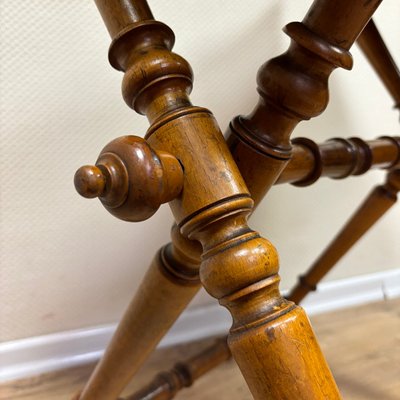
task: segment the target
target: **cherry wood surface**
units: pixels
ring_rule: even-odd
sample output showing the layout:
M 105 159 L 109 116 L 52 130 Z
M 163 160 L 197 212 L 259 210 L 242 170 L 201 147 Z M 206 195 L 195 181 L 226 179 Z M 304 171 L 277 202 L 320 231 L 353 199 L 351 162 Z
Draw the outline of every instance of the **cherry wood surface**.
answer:
M 255 399 L 274 398 L 297 398 L 301 399 L 340 398 L 337 388 L 303 310 L 285 299 L 279 294 L 278 257 L 273 246 L 246 225 L 255 203 L 250 196 L 258 203 L 278 178 L 292 156 L 290 136 L 298 122 L 319 115 L 328 103 L 328 76 L 336 67 L 351 68 L 352 61 L 349 49 L 381 1 L 341 1 L 315 0 L 302 23 L 290 23 L 284 30 L 293 40 L 287 52 L 262 66 L 257 77 L 260 102 L 249 116 L 235 118 L 231 125 L 228 141 L 231 154 L 216 122 L 209 110 L 191 105 L 188 95 L 192 88 L 192 72 L 188 62 L 171 51 L 175 37 L 170 27 L 154 20 L 146 1 L 110 0 L 96 0 L 97 5 L 112 39 L 109 55 L 111 65 L 125 73 L 122 88 L 123 96 L 127 104 L 136 111 L 147 116 L 150 124 L 145 143 L 134 137 L 121 138 L 107 145 L 94 166 L 86 166 L 78 171 L 75 182 L 78 190 L 88 197 L 98 196 L 110 213 L 125 220 L 138 221 L 150 217 L 162 202 L 169 201 L 178 229 L 173 227 L 173 244 L 166 247 L 158 256 L 127 311 L 106 353 L 78 399 L 115 399 L 199 288 L 192 249 L 197 247 L 187 239 L 199 241 L 202 247 L 202 260 L 199 272 L 201 282 L 208 292 L 230 311 L 234 322 L 227 341 Z M 367 155 L 365 162 L 351 166 L 351 173 L 363 173 L 372 166 Z M 366 152 L 365 142 L 354 141 L 360 148 Z M 182 286 L 180 292 L 172 293 L 177 286 Z M 139 189 L 135 192 L 135 182 L 140 182 Z M 147 204 L 136 207 L 141 201 Z
M 347 139 L 337 138 L 320 145 L 306 138 L 299 138 L 292 141 L 293 150 L 291 158 L 276 183 L 290 182 L 298 186 L 306 186 L 312 184 L 322 176 L 328 176 L 338 179 L 343 179 L 352 174 L 359 175 L 366 172 L 369 168 L 378 167 L 394 169 L 389 175 L 386 184 L 376 187 L 366 199 L 341 231 L 324 252 L 308 271 L 307 275 L 301 278 L 298 284 L 291 291 L 288 298 L 297 303 L 301 302 L 310 291 L 315 290 L 317 284 L 336 263 L 391 207 L 397 201 L 398 183 L 398 170 L 400 155 L 399 138 L 386 137 L 378 140 L 365 142 L 358 138 Z M 358 43 L 392 96 L 397 106 L 400 93 L 400 73 L 373 21 L 371 19 L 358 39 Z M 153 398 L 164 395 L 171 399 L 176 391 L 169 386 L 165 386 L 162 392 L 157 390 L 157 379 L 153 381 L 140 391 L 142 397 Z M 206 350 L 209 358 L 204 364 L 210 366 L 215 364 L 211 360 L 218 360 L 227 349 L 215 345 Z M 198 359 L 203 359 L 204 355 L 198 354 Z M 390 145 L 385 147 L 384 141 Z M 186 369 L 190 371 L 189 364 Z
M 183 235 L 201 242 L 203 249 L 200 277 L 208 292 L 229 308 L 236 323 L 231 331 L 230 340 L 231 350 L 241 362 L 254 396 L 260 398 L 282 392 L 292 393 L 300 391 L 307 398 L 317 398 L 322 393 L 331 393 L 333 397 L 338 397 L 336 386 L 303 311 L 281 297 L 278 290 L 278 268 L 276 252 L 272 245 L 247 226 L 246 219 L 254 205 L 214 118 L 208 110 L 192 106 L 188 97 L 191 87 L 192 74 L 186 60 L 170 52 L 174 39 L 172 31 L 164 24 L 149 19 L 140 1 L 137 12 L 126 12 L 125 4 L 115 1 L 98 1 L 99 8 L 113 40 L 110 50 L 110 62 L 118 69 L 125 71 L 123 93 L 126 103 L 140 113 L 146 114 L 151 124 L 146 137 L 151 150 L 168 152 L 178 159 L 184 170 L 184 185 L 179 197 L 170 203 L 176 221 Z M 116 397 L 127 383 L 131 373 L 124 350 L 128 348 L 126 332 L 132 313 L 122 321 L 108 350 L 81 394 L 80 399 Z M 261 352 L 268 342 L 270 355 L 287 352 L 286 366 L 302 377 L 302 387 L 295 387 L 294 375 L 280 376 L 280 385 L 274 385 L 271 375 L 280 359 L 273 357 L 260 361 L 257 355 L 252 356 L 247 349 L 257 347 Z M 115 149 L 111 154 L 125 163 L 129 162 L 130 144 L 126 144 L 126 150 Z M 301 351 L 291 345 L 293 337 L 307 344 Z M 137 297 L 148 291 L 148 287 L 139 289 Z M 150 308 L 138 307 L 146 314 Z M 128 167 L 128 182 L 133 168 Z M 129 212 L 123 202 L 124 216 Z M 265 377 L 255 379 L 260 372 Z M 125 15 L 120 19 L 116 12 Z M 220 265 L 226 267 L 221 272 Z

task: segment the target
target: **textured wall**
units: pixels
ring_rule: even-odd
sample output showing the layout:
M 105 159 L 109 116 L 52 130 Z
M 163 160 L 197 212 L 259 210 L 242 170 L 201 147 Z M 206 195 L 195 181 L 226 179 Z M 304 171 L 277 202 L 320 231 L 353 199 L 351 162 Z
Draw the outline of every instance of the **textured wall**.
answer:
M 166 205 L 151 220 L 138 224 L 125 223 L 114 218 L 103 209 L 99 202 L 81 199 L 73 190 L 72 179 L 76 167 L 94 161 L 102 147 L 115 137 L 126 134 L 144 134 L 148 122 L 127 108 L 120 95 L 121 74 L 111 69 L 107 60 L 109 38 L 93 2 L 77 0 L 33 0 L 16 3 L 11 0 L 0 0 L 1 70 L 0 76 L 1 150 L 1 278 L 0 282 L 1 302 L 0 327 L 2 340 L 9 340 L 116 321 L 134 292 L 155 250 L 167 240 L 171 217 Z M 151 4 L 156 17 L 172 26 L 177 36 L 175 50 L 189 60 L 195 72 L 193 102 L 213 110 L 223 130 L 233 115 L 249 112 L 256 102 L 255 77 L 258 65 L 287 48 L 288 39 L 280 30 L 285 23 L 302 18 L 310 1 L 253 0 L 251 9 L 244 1 L 191 0 L 172 2 L 153 0 Z M 366 176 L 341 182 L 324 180 L 310 188 L 276 187 L 257 212 L 253 226 L 274 242 L 281 254 L 283 286 L 287 287 L 312 260 L 374 183 L 382 181 L 383 173 L 375 172 Z M 295 135 L 306 135 L 320 141 L 330 137 L 360 135 L 371 138 L 384 134 L 399 134 L 398 114 L 390 109 L 393 103 L 357 49 L 353 49 L 355 64 L 354 72 L 336 71 L 331 81 L 331 103 L 324 116 L 300 125 Z M 360 274 L 400 266 L 400 249 L 394 244 L 400 228 L 398 207 L 344 261 L 328 279 Z M 400 49 L 395 39 L 400 37 L 400 3 L 395 0 L 386 0 L 375 18 L 399 63 Z M 213 301 L 203 293 L 194 303 L 199 304 Z

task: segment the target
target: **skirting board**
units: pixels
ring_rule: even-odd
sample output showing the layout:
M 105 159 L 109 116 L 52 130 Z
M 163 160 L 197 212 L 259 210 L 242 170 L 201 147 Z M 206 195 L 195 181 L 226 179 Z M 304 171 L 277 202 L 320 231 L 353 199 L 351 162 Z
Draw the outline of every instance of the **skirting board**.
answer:
M 7 381 L 80 365 L 98 360 L 102 354 L 116 327 L 116 323 L 92 328 L 70 331 L 13 341 L 0 344 L 0 381 Z M 310 316 L 339 309 L 400 296 L 400 268 L 382 272 L 319 284 L 317 292 L 311 294 L 302 305 Z M 170 331 L 158 346 L 164 347 L 200 339 L 210 336 L 222 334 L 228 331 L 231 321 L 229 313 L 223 308 L 216 304 L 209 306 L 196 308 L 184 312 Z

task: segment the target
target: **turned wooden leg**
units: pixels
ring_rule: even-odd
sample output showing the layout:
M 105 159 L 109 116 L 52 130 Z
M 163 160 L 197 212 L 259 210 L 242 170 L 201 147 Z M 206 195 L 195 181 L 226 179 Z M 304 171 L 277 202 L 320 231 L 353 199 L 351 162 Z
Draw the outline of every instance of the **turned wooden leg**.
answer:
M 378 139 L 364 142 L 359 139 L 339 140 L 331 140 L 319 145 L 309 139 L 299 138 L 293 141 L 293 156 L 276 183 L 280 184 L 289 182 L 298 186 L 306 186 L 315 183 L 320 177 L 325 176 L 337 179 L 353 174 L 358 174 L 370 168 L 393 168 L 399 165 L 400 159 L 400 138 L 383 137 Z M 130 396 L 125 400 L 171 400 L 180 389 L 192 385 L 195 380 L 211 370 L 229 358 L 230 353 L 225 336 L 213 345 L 187 360 L 178 363 L 171 370 L 158 374 L 149 384 Z M 394 199 L 398 172 L 393 171 L 388 174 L 388 182 L 374 190 L 371 194 L 372 200 L 366 200 L 359 210 L 360 218 L 362 217 L 362 209 L 365 209 L 370 221 L 373 214 L 377 216 L 385 205 L 389 207 L 394 203 Z M 300 303 L 306 294 L 307 287 L 301 287 L 302 298 L 294 293 L 288 296 L 289 300 Z M 377 209 L 373 204 L 377 202 L 381 205 Z M 324 274 L 320 274 L 318 279 L 322 279 Z M 314 286 L 320 281 L 315 280 Z
M 204 250 L 200 273 L 203 284 L 209 292 L 231 311 L 234 321 L 229 341 L 234 355 L 255 397 L 320 399 L 327 395 L 330 399 L 339 398 L 335 384 L 305 316 L 301 309 L 283 299 L 278 292 L 277 257 L 274 248 L 247 227 L 246 218 L 252 209 L 252 201 L 236 167 L 229 154 L 218 128 L 209 111 L 191 105 L 187 95 L 191 88 L 191 71 L 186 61 L 170 52 L 173 42 L 173 34 L 167 26 L 153 20 L 146 3 L 142 1 L 132 2 L 112 0 L 98 0 L 97 3 L 114 41 L 110 50 L 110 60 L 113 66 L 126 72 L 123 87 L 124 98 L 129 105 L 140 113 L 146 114 L 152 124 L 147 136 L 149 145 L 166 162 L 175 156 L 184 171 L 183 191 L 175 199 L 167 189 L 162 201 L 169 201 L 177 223 L 184 235 L 201 242 Z M 288 26 L 287 30 L 294 42 L 286 58 L 296 60 L 296 66 L 303 67 L 312 74 L 310 95 L 315 95 L 334 67 L 339 66 L 349 67 L 352 61 L 346 49 L 350 46 L 379 1 L 363 4 L 353 21 L 337 18 L 333 27 L 329 21 L 336 6 L 320 0 L 324 13 L 310 12 L 304 23 Z M 302 98 L 295 97 L 293 102 L 301 104 L 299 112 L 291 122 L 285 121 L 274 111 L 278 129 L 287 131 L 270 134 L 274 145 L 283 137 L 283 162 L 272 174 L 268 182 L 273 183 L 287 160 L 290 152 L 285 146 L 291 131 L 303 114 L 305 119 L 317 114 L 319 110 L 310 110 Z M 353 27 L 346 30 L 347 37 L 331 46 L 320 30 L 342 31 L 348 23 Z M 122 212 L 124 219 L 137 220 L 150 216 L 152 210 L 141 210 L 140 215 L 131 217 L 127 206 Z M 272 65 L 271 77 L 285 83 L 291 91 L 291 84 Z M 98 175 L 99 193 L 105 176 L 92 169 Z M 349 15 L 349 6 L 342 3 L 343 16 Z M 107 398 L 101 391 L 94 388 L 92 393 Z M 323 54 L 309 57 L 314 50 Z M 322 101 L 327 92 L 322 87 Z M 113 375 L 113 379 L 123 381 L 121 377 Z M 111 213 L 115 212 L 114 207 L 109 207 Z M 312 43 L 318 38 L 317 47 Z M 117 159 L 124 152 L 116 153 Z M 302 82 L 298 88 L 305 89 Z M 168 187 L 170 182 L 161 182 Z M 223 176 L 216 171 L 224 171 Z
M 257 78 L 260 101 L 250 115 L 236 117 L 230 127 L 228 142 L 237 162 L 243 163 L 242 176 L 249 184 L 249 189 L 255 199 L 262 198 L 280 175 L 292 154 L 290 135 L 298 123 L 318 115 L 324 110 L 328 102 L 327 82 L 332 71 L 337 67 L 351 68 L 352 61 L 349 49 L 356 39 L 380 2 L 315 0 L 302 23 L 291 23 L 285 28 L 292 41 L 287 52 L 262 66 Z M 241 281 L 240 270 L 236 270 L 233 265 L 227 264 L 232 272 L 236 272 L 235 282 L 240 281 L 239 290 L 235 292 L 231 287 L 219 287 L 220 281 L 215 278 L 217 264 L 221 265 L 223 260 L 217 260 L 206 274 L 202 263 L 200 274 L 203 284 L 209 292 L 231 311 L 234 321 L 228 340 L 232 353 L 242 372 L 255 399 L 277 398 L 319 399 L 326 398 L 332 399 L 341 397 L 331 379 L 327 385 L 322 375 L 331 376 L 324 365 L 324 361 L 308 322 L 300 308 L 294 308 L 289 304 L 281 301 L 270 269 L 267 277 L 256 282 Z M 225 258 L 230 256 L 238 262 L 240 250 L 226 249 L 221 246 L 225 251 Z M 315 368 L 324 374 L 312 377 Z M 270 247 L 269 263 L 264 260 L 266 267 L 272 260 Z M 262 259 L 256 259 L 259 263 L 259 269 L 263 264 Z M 255 255 L 251 251 L 248 256 L 251 260 Z M 207 248 L 206 242 L 202 241 L 203 247 Z
M 277 183 L 292 182 L 299 186 L 309 185 L 317 180 L 321 176 L 342 177 L 361 172 L 357 167 L 368 164 L 368 160 L 358 158 L 370 154 L 370 162 L 382 167 L 392 166 L 398 157 L 398 144 L 396 150 L 396 141 L 383 139 L 369 143 L 367 151 L 352 152 L 348 149 L 355 149 L 351 142 L 338 141 L 334 142 L 328 142 L 318 148 L 309 140 L 297 139 L 293 148 L 292 158 L 278 179 Z M 363 51 L 392 96 L 396 107 L 400 108 L 400 73 L 395 63 L 381 37 L 373 21 L 370 20 L 357 40 L 358 44 Z M 363 229 L 367 230 L 375 224 L 386 211 L 385 207 L 389 209 L 395 200 L 389 196 L 385 196 L 387 189 L 387 184 L 375 189 L 364 202 L 344 230 L 353 236 L 353 240 L 357 240 L 364 234 Z M 333 267 L 334 258 L 329 259 L 329 253 L 334 254 L 334 247 L 338 245 L 343 252 L 348 250 L 335 241 L 330 246 L 288 296 L 289 299 L 297 303 L 301 302 L 310 291 L 315 288 L 324 275 Z M 172 399 L 172 385 L 161 387 L 161 380 L 156 379 L 133 398 L 138 399 L 158 399 L 163 393 Z M 198 360 L 203 360 L 208 354 L 208 362 L 204 360 L 204 368 L 215 366 L 210 360 L 223 360 L 228 348 L 219 344 L 209 348 L 206 353 L 198 355 Z M 372 224 L 358 225 L 357 220 L 365 213 L 368 217 L 367 221 Z M 235 157 L 235 148 L 230 148 L 238 163 L 239 169 L 243 169 L 243 163 L 241 163 L 239 157 Z M 189 359 L 185 370 L 191 371 Z M 335 258 L 339 259 L 344 255 L 337 253 Z M 372 205 L 377 202 L 380 205 L 376 208 Z M 157 381 L 160 385 L 156 391 L 156 389 Z M 348 241 L 349 248 L 353 245 Z M 255 186 L 250 184 L 251 188 Z
M 113 207 L 108 205 L 107 189 L 122 187 L 113 185 L 111 170 L 106 161 L 98 162 L 98 170 L 91 168 L 82 175 L 87 180 L 91 172 L 97 173 L 95 192 L 113 214 L 128 220 L 140 220 L 148 217 L 161 202 L 169 200 L 177 224 L 184 236 L 202 242 L 203 250 L 200 276 L 206 289 L 230 309 L 235 321 L 230 340 L 231 346 L 253 392 L 258 399 L 279 393 L 284 397 L 289 393 L 300 393 L 300 399 L 321 398 L 321 393 L 329 393 L 331 398 L 338 398 L 337 389 L 304 313 L 293 304 L 287 302 L 279 295 L 276 252 L 270 244 L 247 226 L 246 220 L 253 207 L 253 203 L 216 123 L 209 110 L 192 106 L 188 97 L 191 87 L 191 70 L 185 60 L 170 52 L 173 41 L 172 31 L 165 25 L 151 19 L 143 2 L 131 3 L 129 7 L 117 1 L 98 0 L 97 4 L 114 39 L 110 52 L 110 60 L 115 67 L 125 72 L 123 91 L 126 102 L 140 113 L 146 114 L 152 124 L 147 135 L 147 144 L 139 157 L 132 147 L 138 138 L 126 138 L 106 148 L 102 156 L 126 162 L 129 189 Z M 136 186 L 132 186 L 131 174 L 139 179 L 142 175 L 133 164 L 146 174 L 155 168 L 154 178 L 158 185 L 145 183 L 134 197 Z M 171 188 L 180 187 L 179 177 L 176 184 L 171 184 L 167 170 L 175 171 L 177 159 L 184 172 L 182 189 L 174 201 Z M 81 398 L 113 398 L 111 389 L 106 395 L 101 389 L 102 383 L 98 380 L 86 388 Z M 153 207 L 136 212 L 131 210 L 143 193 Z M 126 378 L 113 374 L 110 364 L 104 375 L 113 380 L 112 387 L 120 387 Z M 153 188 L 159 185 L 166 188 L 162 199 L 154 198 Z M 258 362 L 255 352 L 270 354 Z M 290 373 L 284 374 L 276 367 L 283 364 Z M 291 346 L 292 342 L 304 342 L 301 347 Z M 130 161 L 133 153 L 136 158 Z M 106 182 L 103 189 L 102 180 Z
M 385 213 L 394 205 L 397 200 L 397 194 L 400 189 L 400 170 L 396 169 L 388 173 L 386 184 L 375 187 L 369 195 L 358 209 L 334 239 L 309 269 L 306 274 L 301 276 L 297 285 L 292 289 L 287 298 L 297 303 L 301 302 L 310 291 L 316 290 L 316 286 L 322 279 L 333 267 L 354 245 L 370 228 L 374 226 Z
M 293 147 L 293 153 L 291 159 L 276 183 L 292 182 L 298 186 L 305 186 L 313 183 L 321 176 L 328 176 L 336 178 L 343 178 L 352 174 L 360 174 L 370 167 L 376 165 L 386 168 L 395 164 L 399 157 L 399 140 L 382 139 L 364 144 L 358 140 L 346 142 L 342 140 L 331 141 L 318 147 L 308 139 L 297 139 Z M 400 104 L 400 74 L 373 21 L 370 20 L 357 40 L 359 45 L 375 69 L 394 99 L 397 108 Z M 164 394 L 168 399 L 172 398 L 177 389 L 172 390 L 172 385 L 166 386 L 157 377 L 153 382 L 131 397 L 137 399 L 161 399 Z M 227 347 L 219 344 L 211 347 L 207 350 L 208 362 L 204 360 L 204 368 L 209 367 L 208 372 L 214 365 L 210 360 L 224 359 L 223 355 L 228 351 Z M 310 292 L 310 287 L 299 284 L 289 295 L 289 299 L 298 303 Z M 231 151 L 238 164 L 240 170 L 246 175 L 246 168 L 255 168 L 250 166 L 244 166 L 241 158 L 235 154 L 236 149 L 235 142 L 231 140 Z M 313 288 L 323 276 L 327 266 L 321 265 L 319 280 L 316 274 L 305 279 L 310 282 L 314 278 Z M 375 197 L 378 202 L 384 187 L 375 189 L 370 196 Z M 362 213 L 363 208 L 372 202 L 367 199 L 358 211 Z M 247 182 L 252 190 L 255 186 L 257 192 L 261 190 L 255 184 Z M 190 360 L 184 363 L 186 370 L 190 372 Z M 203 360 L 206 354 L 199 353 L 198 360 Z M 358 145 L 362 145 L 357 152 L 348 150 L 354 150 Z M 386 199 L 384 203 L 391 207 L 390 200 Z M 164 376 L 174 375 L 175 369 Z M 183 383 L 175 387 L 184 387 Z M 246 177 L 252 176 L 253 170 Z
M 121 320 L 116 331 L 101 360 L 92 374 L 81 395 L 80 399 L 116 399 L 123 389 L 156 346 L 200 288 L 200 283 L 198 279 L 198 270 L 189 270 L 187 265 L 194 265 L 188 261 L 187 254 L 191 254 L 187 247 L 185 253 L 184 266 L 176 260 L 179 252 L 170 244 L 160 249 L 156 255 L 142 282 L 135 296 Z M 196 242 L 186 241 L 196 246 Z M 193 253 L 197 254 L 197 249 L 193 249 Z
M 396 201 L 399 183 L 399 170 L 394 170 L 388 174 L 387 181 L 384 185 L 379 186 L 374 189 L 341 231 L 310 268 L 306 274 L 301 277 L 298 283 L 292 290 L 288 296 L 289 299 L 297 303 L 301 302 L 309 292 L 315 290 L 317 284 L 363 235 L 386 213 Z M 358 44 L 393 98 L 396 108 L 400 108 L 400 73 L 375 24 L 371 18 L 356 42 Z
M 198 261 L 201 248 L 198 242 L 189 241 L 181 236 L 178 229 L 175 225 L 172 230 L 173 243 L 163 247 L 156 256 L 134 298 L 124 315 L 106 351 L 80 396 L 81 399 L 112 399 L 116 398 L 134 374 L 200 288 L 198 276 Z M 113 141 L 104 148 L 94 166 L 85 166 L 80 168 L 75 175 L 75 185 L 79 193 L 86 197 L 99 197 L 106 209 L 119 218 L 129 221 L 138 221 L 150 218 L 161 204 L 177 197 L 182 190 L 183 180 L 183 170 L 177 159 L 168 153 L 152 149 L 145 140 L 132 136 L 126 136 Z
M 358 44 L 382 81 L 394 100 L 396 108 L 400 108 L 400 72 L 384 42 L 374 22 L 371 20 L 367 25 L 357 41 Z

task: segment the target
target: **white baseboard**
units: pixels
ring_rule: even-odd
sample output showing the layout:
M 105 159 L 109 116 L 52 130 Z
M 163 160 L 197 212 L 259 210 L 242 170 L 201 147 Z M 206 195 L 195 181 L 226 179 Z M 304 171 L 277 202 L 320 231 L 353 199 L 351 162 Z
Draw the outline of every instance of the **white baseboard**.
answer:
M 8 342 L 0 344 L 0 381 L 7 381 L 26 377 L 96 361 L 102 354 L 116 327 L 116 323 L 90 328 L 64 332 Z M 326 312 L 366 303 L 400 296 L 400 268 L 387 271 L 319 284 L 317 292 L 311 294 L 302 305 L 310 315 Z M 228 312 L 216 304 L 185 311 L 171 330 L 158 346 L 163 347 L 195 340 L 227 332 L 231 323 L 231 319 Z

